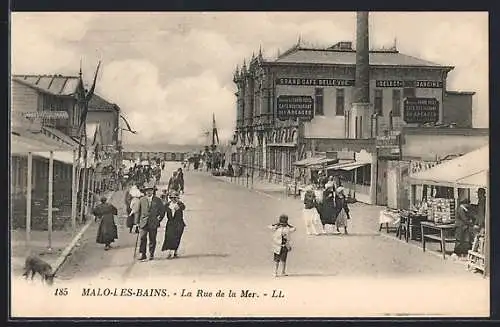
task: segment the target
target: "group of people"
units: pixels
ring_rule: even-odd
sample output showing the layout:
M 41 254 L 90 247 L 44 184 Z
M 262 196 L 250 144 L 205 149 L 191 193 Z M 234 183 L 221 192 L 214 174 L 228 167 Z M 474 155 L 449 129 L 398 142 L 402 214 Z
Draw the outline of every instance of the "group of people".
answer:
M 142 165 L 144 164 L 136 164 L 128 170 L 127 174 L 123 174 L 122 178 L 124 187 L 132 185 L 137 185 L 142 186 L 150 180 L 153 179 L 158 183 L 161 178 L 161 174 L 165 164 L 159 161 L 152 164 Z
M 304 202 L 303 217 L 308 235 L 318 235 L 328 233 L 339 234 L 343 230 L 344 234 L 348 234 L 348 221 L 350 218 L 350 213 L 347 201 L 347 196 L 340 180 L 335 181 L 333 176 L 330 176 L 326 182 L 321 182 L 313 186 L 306 188 L 304 196 Z
M 143 185 L 132 184 L 125 197 L 125 203 L 127 210 L 127 219 L 126 224 L 130 233 L 137 233 L 140 241 L 139 250 L 140 255 L 139 260 L 144 261 L 148 259 L 147 255 L 149 251 L 149 261 L 154 259 L 157 242 L 157 231 L 165 217 L 167 218 L 165 226 L 165 235 L 161 250 L 167 252 L 167 259 L 177 258 L 179 245 L 186 225 L 184 219 L 185 204 L 180 199 L 181 194 L 184 190 L 183 170 L 179 168 L 170 179 L 167 187 L 160 196 L 155 195 L 158 190 L 155 177 L 151 178 Z M 103 197 L 100 204 L 92 210 L 96 220 L 100 219 L 96 240 L 97 244 L 104 244 L 104 250 L 109 250 L 113 242 L 118 239 L 118 230 L 115 218 L 119 211 Z

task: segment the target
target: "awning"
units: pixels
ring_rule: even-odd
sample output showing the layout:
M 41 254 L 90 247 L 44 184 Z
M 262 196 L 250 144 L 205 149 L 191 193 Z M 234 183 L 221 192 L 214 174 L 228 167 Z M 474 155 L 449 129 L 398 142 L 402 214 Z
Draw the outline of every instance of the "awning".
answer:
M 350 171 L 366 165 L 371 165 L 371 163 L 370 162 L 358 161 L 354 161 L 350 160 L 346 162 L 345 161 L 334 164 L 326 167 L 327 170 L 333 169 L 334 170 L 339 170 Z
M 460 157 L 446 161 L 429 169 L 410 176 L 410 183 L 415 184 L 437 185 L 441 186 L 470 188 L 471 187 L 487 187 L 487 175 L 489 172 L 489 147 L 486 146 L 466 154 Z
M 337 161 L 338 160 L 333 158 L 319 157 L 310 157 L 298 161 L 293 163 L 295 166 L 304 167 L 316 166 L 317 165 L 319 166 L 326 165 L 332 162 Z
M 53 160 L 61 162 L 68 164 L 73 164 L 73 152 L 71 151 L 54 151 L 53 154 Z M 33 156 L 34 155 L 42 157 L 49 159 L 50 157 L 50 152 L 33 152 Z

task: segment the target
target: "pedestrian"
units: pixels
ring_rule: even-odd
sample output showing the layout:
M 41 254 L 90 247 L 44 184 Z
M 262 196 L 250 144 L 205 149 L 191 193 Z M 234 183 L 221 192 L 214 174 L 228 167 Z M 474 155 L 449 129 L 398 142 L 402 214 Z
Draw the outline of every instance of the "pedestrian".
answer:
M 170 195 L 170 200 L 167 204 L 165 210 L 166 210 L 167 220 L 165 232 L 165 236 L 162 248 L 162 251 L 167 251 L 167 259 L 176 258 L 178 257 L 178 250 L 183 233 L 186 225 L 184 219 L 184 211 L 186 207 L 184 203 L 179 199 L 179 192 L 173 191 Z
M 147 183 L 144 188 L 145 195 L 140 199 L 138 212 L 140 213 L 136 217 L 136 224 L 140 230 L 140 250 L 141 256 L 139 260 L 143 261 L 147 259 L 146 254 L 148 240 L 149 238 L 149 253 L 150 255 L 149 260 L 153 260 L 155 255 L 157 230 L 161 222 L 165 215 L 165 208 L 161 200 L 154 195 L 156 188 L 153 183 Z
M 284 214 L 281 214 L 278 222 L 268 227 L 273 230 L 273 240 L 272 244 L 273 250 L 273 256 L 275 265 L 274 276 L 278 278 L 278 271 L 280 262 L 282 265 L 281 276 L 287 276 L 286 271 L 286 265 L 288 253 L 292 250 L 291 243 L 291 234 L 297 229 L 288 223 L 288 216 Z
M 180 190 L 180 183 L 178 177 L 178 171 L 174 171 L 168 182 L 168 187 L 167 185 L 168 192 L 176 191 L 179 192 Z
M 347 197 L 345 194 L 345 190 L 340 181 L 339 180 L 338 184 L 335 197 L 336 201 L 335 200 L 336 213 L 335 218 L 336 216 L 335 224 L 337 232 L 340 233 L 340 228 L 344 228 L 344 234 L 348 235 L 347 222 L 349 215 L 349 210 L 347 204 Z
M 129 228 L 129 232 L 133 234 L 133 229 L 136 219 L 136 217 L 139 213 L 139 205 L 140 199 L 143 195 L 139 189 L 134 185 L 130 190 L 128 193 L 130 194 L 131 198 L 127 220 L 127 228 Z
M 97 233 L 96 242 L 99 244 L 105 244 L 104 250 L 106 251 L 111 248 L 111 244 L 118 238 L 117 227 L 115 221 L 115 217 L 118 213 L 116 207 L 109 203 L 107 203 L 107 197 L 101 197 L 101 203 L 93 209 L 93 213 L 96 222 L 100 218 L 100 222 Z
M 316 199 L 314 191 L 312 187 L 307 187 L 304 197 L 304 202 L 303 217 L 306 227 L 306 231 L 307 235 L 317 235 L 322 234 L 323 231 L 321 227 L 321 221 L 318 210 L 319 205 Z
M 472 248 L 473 229 L 474 223 L 474 216 L 468 199 L 463 199 L 460 204 L 457 213 L 455 223 L 455 237 L 456 241 L 454 250 L 454 254 L 459 257 L 463 257 L 467 255 L 469 250 Z
M 179 190 L 178 190 L 182 195 L 184 192 L 184 179 L 183 172 L 182 168 L 178 168 L 177 173 L 177 177 L 179 185 Z
M 320 216 L 325 232 L 333 233 L 333 226 L 335 223 L 335 218 L 336 213 L 335 204 L 335 192 L 333 183 L 328 182 L 325 186 L 325 190 L 323 192 L 323 201 L 321 207 L 321 211 Z

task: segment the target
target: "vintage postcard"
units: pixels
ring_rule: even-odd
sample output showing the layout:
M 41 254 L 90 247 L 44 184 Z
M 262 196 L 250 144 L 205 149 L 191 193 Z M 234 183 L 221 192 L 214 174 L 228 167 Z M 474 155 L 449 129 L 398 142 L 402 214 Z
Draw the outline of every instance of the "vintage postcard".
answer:
M 490 316 L 489 245 L 488 13 L 482 12 L 12 12 L 11 19 L 10 296 L 12 317 L 172 318 L 183 317 L 486 317 Z

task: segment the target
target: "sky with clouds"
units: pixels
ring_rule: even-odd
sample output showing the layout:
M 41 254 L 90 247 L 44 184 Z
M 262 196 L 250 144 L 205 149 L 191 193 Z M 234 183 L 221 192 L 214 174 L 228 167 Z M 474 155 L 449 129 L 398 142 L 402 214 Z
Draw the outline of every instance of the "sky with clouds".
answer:
M 343 40 L 355 41 L 356 14 L 352 12 L 290 12 L 286 13 L 272 12 L 188 12 L 118 13 L 13 13 L 11 19 L 12 74 L 78 74 L 81 58 L 85 81 L 91 82 L 98 61 L 103 60 L 95 91 L 111 102 L 117 103 L 138 134 L 132 135 L 124 132 L 124 142 L 130 144 L 158 141 L 176 144 L 200 143 L 204 141 L 203 132 L 211 127 L 212 112 L 216 114 L 220 139 L 230 139 L 235 123 L 235 86 L 231 79 L 236 66 L 247 60 L 262 47 L 264 56 L 270 59 L 275 58 L 279 50 L 284 51 L 296 43 L 299 35 L 305 45 L 326 47 Z M 371 12 L 370 17 L 370 47 L 392 46 L 395 38 L 400 52 L 438 63 L 455 66 L 448 79 L 448 89 L 475 91 L 473 120 L 475 127 L 488 127 L 488 13 L 447 12 L 419 12 L 397 13 Z

